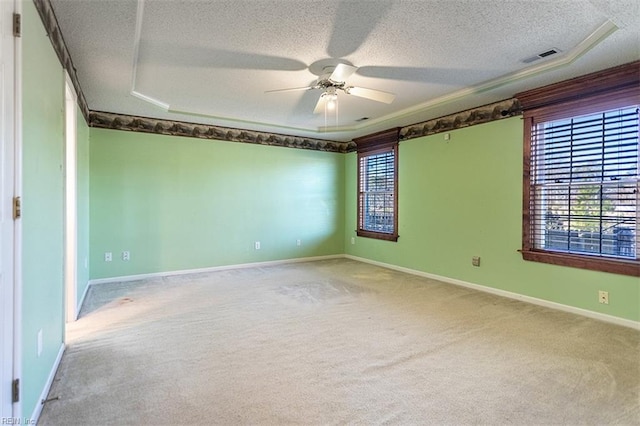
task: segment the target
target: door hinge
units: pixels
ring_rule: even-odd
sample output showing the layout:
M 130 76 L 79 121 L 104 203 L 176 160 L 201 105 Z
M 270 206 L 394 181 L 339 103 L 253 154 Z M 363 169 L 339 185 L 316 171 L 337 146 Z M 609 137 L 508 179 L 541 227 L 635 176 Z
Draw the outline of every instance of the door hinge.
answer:
M 13 33 L 14 37 L 21 37 L 21 15 L 17 13 L 13 13 Z
M 14 220 L 21 218 L 21 197 L 18 196 L 13 198 L 13 216 Z
M 12 403 L 16 403 L 19 402 L 20 398 L 20 379 L 14 379 L 12 383 Z

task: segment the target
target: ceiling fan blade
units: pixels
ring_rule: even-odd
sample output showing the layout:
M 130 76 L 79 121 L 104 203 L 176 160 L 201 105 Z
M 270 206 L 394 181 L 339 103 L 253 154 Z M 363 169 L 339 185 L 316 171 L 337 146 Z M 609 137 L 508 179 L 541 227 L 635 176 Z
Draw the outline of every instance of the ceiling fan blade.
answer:
M 392 103 L 395 98 L 395 94 L 378 90 L 359 87 L 347 87 L 344 91 L 348 94 L 376 101 L 388 104 Z
M 284 92 L 301 91 L 310 90 L 316 88 L 313 86 L 306 86 L 304 87 L 291 88 L 283 89 L 268 90 L 264 92 L 267 93 L 271 93 Z
M 340 63 L 335 68 L 331 75 L 330 75 L 329 79 L 335 82 L 344 82 L 359 68 L 354 66 Z
M 325 110 L 326 105 L 330 97 L 323 95 L 319 98 L 314 110 L 314 114 L 318 114 L 324 112 Z

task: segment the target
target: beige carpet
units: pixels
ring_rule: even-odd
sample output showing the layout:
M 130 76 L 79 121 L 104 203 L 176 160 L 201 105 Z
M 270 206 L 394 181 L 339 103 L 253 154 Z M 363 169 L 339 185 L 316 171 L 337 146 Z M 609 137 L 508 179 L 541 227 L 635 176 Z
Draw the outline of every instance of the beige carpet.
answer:
M 69 328 L 69 343 L 49 396 L 60 398 L 45 404 L 39 425 L 79 425 L 313 424 L 640 424 L 640 335 L 638 331 L 344 259 L 238 270 L 93 286 L 79 320 Z

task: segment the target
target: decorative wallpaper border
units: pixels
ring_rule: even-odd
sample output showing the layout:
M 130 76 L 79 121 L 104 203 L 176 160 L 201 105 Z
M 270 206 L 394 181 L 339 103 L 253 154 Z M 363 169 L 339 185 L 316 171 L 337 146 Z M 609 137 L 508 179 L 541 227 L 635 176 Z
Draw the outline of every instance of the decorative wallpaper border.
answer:
M 178 136 L 256 144 L 342 153 L 347 152 L 351 145 L 355 146 L 354 142 L 342 142 L 299 137 L 216 126 L 127 115 L 102 112 L 91 111 L 89 123 L 91 127 Z
M 77 71 L 73 63 L 66 45 L 53 9 L 49 0 L 33 0 L 35 6 L 40 16 L 48 36 L 57 55 L 63 67 L 69 75 L 77 95 L 78 104 L 86 122 L 89 123 L 89 115 L 90 111 L 83 92 L 80 85 L 77 75 Z
M 522 109 L 520 103 L 516 98 L 513 98 L 471 109 L 401 128 L 400 133 L 400 140 L 406 140 L 449 131 L 465 127 L 481 124 L 522 114 Z

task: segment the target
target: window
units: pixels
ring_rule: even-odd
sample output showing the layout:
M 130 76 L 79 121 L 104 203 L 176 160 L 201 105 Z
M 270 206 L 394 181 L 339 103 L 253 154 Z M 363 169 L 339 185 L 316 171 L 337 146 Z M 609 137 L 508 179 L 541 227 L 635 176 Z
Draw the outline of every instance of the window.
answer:
M 532 130 L 531 183 L 534 222 L 532 228 L 534 248 L 635 259 L 637 255 L 636 233 L 637 225 L 638 147 L 638 106 L 537 124 Z
M 393 150 L 376 154 L 359 156 L 360 189 L 359 194 L 361 210 L 359 226 L 360 230 L 390 234 L 395 234 L 395 152 Z
M 631 275 L 640 276 L 640 199 L 639 120 L 640 90 L 638 86 L 638 63 L 631 64 L 634 71 L 625 66 L 517 95 L 523 105 L 525 120 L 525 162 L 524 167 L 523 258 L 530 260 Z
M 397 226 L 397 190 L 398 140 L 398 128 L 355 139 L 358 149 L 358 236 L 397 241 L 398 237 Z

